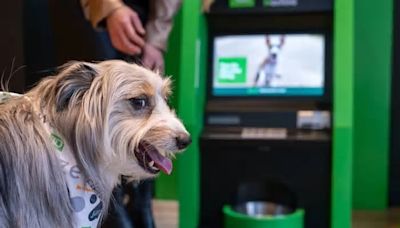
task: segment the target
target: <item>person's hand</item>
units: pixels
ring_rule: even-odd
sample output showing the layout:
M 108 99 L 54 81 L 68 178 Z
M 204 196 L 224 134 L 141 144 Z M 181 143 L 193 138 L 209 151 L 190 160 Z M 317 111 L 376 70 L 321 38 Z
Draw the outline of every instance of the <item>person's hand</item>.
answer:
M 146 43 L 144 47 L 142 60 L 144 66 L 153 70 L 157 70 L 161 73 L 165 72 L 164 71 L 164 60 L 162 51 L 156 47 L 148 43 Z
M 107 27 L 111 40 L 113 46 L 118 50 L 126 54 L 130 55 L 134 55 L 142 53 L 142 50 L 145 44 L 143 37 L 145 30 L 136 12 L 134 12 L 130 7 L 124 6 L 117 9 L 110 14 L 106 19 Z

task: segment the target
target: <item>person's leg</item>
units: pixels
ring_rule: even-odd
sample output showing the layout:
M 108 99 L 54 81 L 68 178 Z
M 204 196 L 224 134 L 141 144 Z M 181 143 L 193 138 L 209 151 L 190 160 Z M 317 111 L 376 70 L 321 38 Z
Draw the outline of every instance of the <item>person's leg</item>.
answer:
M 103 228 L 116 228 L 114 227 L 123 228 L 132 228 L 133 226 L 131 218 L 124 206 L 123 202 L 125 195 L 124 190 L 122 186 L 118 186 L 114 189 L 113 194 L 113 198 L 114 198 L 110 203 L 109 213 L 108 214 L 102 225 Z
M 153 218 L 152 207 L 152 200 L 153 192 L 154 180 L 146 180 L 139 183 L 130 183 L 125 186 L 126 190 L 129 195 L 130 200 L 127 205 L 128 213 L 132 216 L 133 220 L 134 227 L 141 228 L 155 228 L 155 223 Z

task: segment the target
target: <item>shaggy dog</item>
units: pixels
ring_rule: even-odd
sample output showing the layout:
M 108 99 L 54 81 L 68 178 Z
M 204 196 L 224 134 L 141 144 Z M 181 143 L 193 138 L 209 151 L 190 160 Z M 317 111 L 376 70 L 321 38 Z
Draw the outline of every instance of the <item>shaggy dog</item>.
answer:
M 172 169 L 171 157 L 176 153 L 186 148 L 190 143 L 190 136 L 172 110 L 168 107 L 167 100 L 170 93 L 170 80 L 139 66 L 115 60 L 98 63 L 74 62 L 62 67 L 58 75 L 46 78 L 30 91 L 22 96 L 12 98 L 0 106 L 0 227 L 41 227 L 79 227 L 88 226 L 96 227 L 107 209 L 113 188 L 118 182 L 121 175 L 129 176 L 133 180 L 155 177 L 160 171 L 170 173 Z M 85 204 L 89 204 L 89 225 L 78 216 L 77 212 L 82 211 Z M 74 194 L 88 194 L 88 200 Z

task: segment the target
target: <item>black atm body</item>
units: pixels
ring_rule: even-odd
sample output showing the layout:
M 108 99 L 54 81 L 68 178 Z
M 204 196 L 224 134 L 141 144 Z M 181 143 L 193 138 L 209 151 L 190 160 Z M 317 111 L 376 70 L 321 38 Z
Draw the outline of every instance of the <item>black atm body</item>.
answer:
M 205 127 L 200 143 L 201 185 L 200 227 L 216 228 L 223 227 L 223 218 L 222 209 L 225 204 L 234 204 L 236 191 L 241 183 L 249 182 L 277 181 L 284 184 L 296 194 L 298 208 L 305 209 L 305 227 L 312 228 L 329 227 L 330 221 L 331 169 L 331 138 L 329 132 L 303 131 L 296 131 L 288 132 L 288 137 L 279 139 L 269 138 L 242 138 L 243 128 L 237 127 L 225 128 Z

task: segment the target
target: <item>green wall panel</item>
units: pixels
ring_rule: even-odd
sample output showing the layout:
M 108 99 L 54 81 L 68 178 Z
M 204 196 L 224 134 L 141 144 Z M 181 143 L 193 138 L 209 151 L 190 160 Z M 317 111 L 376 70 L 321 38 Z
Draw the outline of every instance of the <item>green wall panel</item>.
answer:
M 180 52 L 181 48 L 180 42 L 181 38 L 181 24 L 182 14 L 180 10 L 176 16 L 174 20 L 174 25 L 170 35 L 168 45 L 168 49 L 165 55 L 165 74 L 172 77 L 173 83 L 172 87 L 173 93 L 170 99 L 170 104 L 173 109 L 178 109 L 178 92 L 177 88 L 176 83 L 179 79 Z M 178 169 L 179 171 L 177 161 L 174 161 L 173 166 L 174 164 L 173 172 L 169 176 L 164 174 L 160 174 L 156 181 L 155 192 L 156 198 L 163 199 L 178 199 L 177 193 Z
M 352 176 L 353 130 L 353 81 L 354 55 L 353 51 L 354 39 L 354 0 L 336 0 L 334 10 L 334 93 L 333 116 L 334 125 L 333 130 L 333 166 L 332 181 L 332 228 L 351 228 L 351 206 Z
M 195 1 L 184 1 L 182 9 L 181 34 L 181 38 L 180 42 L 181 48 L 180 53 L 179 78 L 177 86 L 179 96 L 178 103 L 178 115 L 182 118 L 185 125 L 192 135 L 192 144 L 183 154 L 178 156 L 178 166 L 179 170 L 178 177 L 179 217 L 179 227 L 184 228 L 196 228 L 198 223 L 199 209 L 199 139 L 203 124 L 203 111 L 205 95 L 205 73 L 206 67 L 204 58 L 206 47 L 206 26 L 205 19 L 201 11 L 201 0 Z
M 354 173 L 353 206 L 357 209 L 383 209 L 387 208 L 388 194 L 389 127 L 391 64 L 392 32 L 392 23 L 393 11 L 392 0 L 379 1 L 369 0 L 355 0 L 355 66 L 354 103 Z

